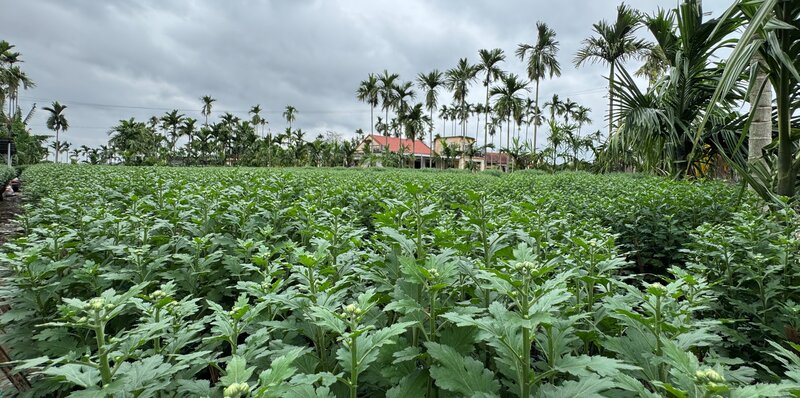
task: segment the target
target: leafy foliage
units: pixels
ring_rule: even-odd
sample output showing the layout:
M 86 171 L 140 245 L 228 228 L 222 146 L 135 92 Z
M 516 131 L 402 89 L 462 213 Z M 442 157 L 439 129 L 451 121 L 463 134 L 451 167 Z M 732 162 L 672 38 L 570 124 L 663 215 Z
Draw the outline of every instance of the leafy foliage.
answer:
M 492 396 L 572 397 L 577 396 L 782 396 L 798 389 L 796 352 L 778 330 L 793 321 L 794 307 L 779 297 L 795 297 L 797 235 L 795 215 L 764 213 L 736 188 L 714 183 L 675 182 L 651 177 L 516 173 L 504 176 L 387 171 L 134 168 L 91 166 L 31 166 L 24 171 L 28 194 L 35 199 L 18 221 L 27 234 L 6 244 L 0 257 L 4 265 L 0 296 L 11 308 L 0 317 L 17 370 L 36 380 L 26 396 L 223 396 L 227 397 Z M 650 276 L 634 275 L 643 268 Z

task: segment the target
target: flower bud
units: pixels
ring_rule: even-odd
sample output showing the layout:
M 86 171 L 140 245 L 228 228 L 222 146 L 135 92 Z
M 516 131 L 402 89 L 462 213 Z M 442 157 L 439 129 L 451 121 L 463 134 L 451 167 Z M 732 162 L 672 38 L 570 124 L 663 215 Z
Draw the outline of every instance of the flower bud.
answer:
M 224 389 L 223 393 L 225 398 L 226 397 L 233 397 L 238 395 L 238 384 L 232 384 Z

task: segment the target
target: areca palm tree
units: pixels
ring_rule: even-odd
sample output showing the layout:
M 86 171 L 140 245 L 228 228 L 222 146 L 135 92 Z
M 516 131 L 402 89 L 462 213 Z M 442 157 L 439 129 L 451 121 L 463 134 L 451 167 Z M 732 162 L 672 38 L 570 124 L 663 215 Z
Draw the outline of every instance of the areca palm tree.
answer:
M 160 120 L 165 131 L 167 131 L 169 135 L 169 148 L 170 152 L 174 152 L 176 144 L 181 135 L 178 130 L 185 117 L 185 114 L 179 114 L 177 109 L 167 112 L 162 116 Z
M 387 126 L 389 122 L 388 112 L 390 108 L 393 108 L 396 104 L 395 80 L 399 79 L 399 75 L 394 73 L 390 74 L 386 69 L 383 73 L 378 79 L 379 85 L 379 91 L 381 99 L 381 104 L 385 114 L 384 122 Z M 388 135 L 388 129 L 384 129 L 384 135 Z
M 466 135 L 464 127 L 464 122 L 465 116 L 464 109 L 466 102 L 466 97 L 468 94 L 470 84 L 476 79 L 479 68 L 475 65 L 470 65 L 466 58 L 461 58 L 455 68 L 450 69 L 445 73 L 446 77 L 446 83 L 448 87 L 453 93 L 454 101 L 458 104 L 462 126 L 462 135 Z
M 581 136 L 581 130 L 583 125 L 592 122 L 589 116 L 590 116 L 591 109 L 587 107 L 583 106 L 578 106 L 577 110 L 573 113 L 573 119 L 576 123 L 578 129 L 577 134 L 580 139 Z
M 494 105 L 498 112 L 506 117 L 507 140 L 507 145 L 510 145 L 510 129 L 512 118 L 523 106 L 523 100 L 520 94 L 524 91 L 528 91 L 527 87 L 527 83 L 520 79 L 518 75 L 512 73 L 506 76 L 501 79 L 501 85 L 493 87 L 490 91 L 490 95 L 495 98 Z
M 524 44 L 519 44 L 515 54 L 522 60 L 528 57 L 527 68 L 528 78 L 535 83 L 535 91 L 534 104 L 535 108 L 540 109 L 539 104 L 539 90 L 540 80 L 548 76 L 551 78 L 561 75 L 560 65 L 556 57 L 559 49 L 559 43 L 556 39 L 556 32 L 541 21 L 536 23 L 537 31 L 537 38 L 534 45 Z M 536 154 L 538 126 L 541 122 L 534 121 L 533 146 L 532 150 L 534 158 Z
M 365 102 L 370 105 L 370 130 L 374 128 L 374 110 L 379 101 L 379 87 L 377 75 L 370 73 L 367 79 L 361 82 L 358 89 L 357 88 L 356 96 L 359 101 Z
M 428 116 L 424 114 L 423 105 L 418 103 L 418 104 L 408 108 L 408 110 L 402 114 L 401 122 L 405 133 L 406 138 L 412 140 L 412 144 L 411 153 L 414 163 L 416 162 L 416 139 L 424 134 L 426 127 L 431 126 L 431 120 Z
M 21 87 L 26 90 L 35 86 L 35 84 L 23 70 L 19 67 L 10 62 L 11 66 L 0 70 L 0 92 L 2 91 L 2 87 L 5 86 L 6 94 L 8 98 L 8 116 L 12 118 L 18 113 L 18 99 L 20 86 Z M 14 62 L 20 62 L 14 57 L 13 56 Z M 18 55 L 20 53 L 13 53 Z
M 69 123 L 65 116 L 65 110 L 68 106 L 60 104 L 57 100 L 49 107 L 42 108 L 50 113 L 46 123 L 48 128 L 49 129 L 55 131 L 56 135 L 55 146 L 55 163 L 58 163 L 58 157 L 60 153 L 60 148 L 59 133 L 62 131 L 67 131 L 69 127 Z
M 428 110 L 430 114 L 429 143 L 433 149 L 433 113 L 436 109 L 438 105 L 438 100 L 439 90 L 445 83 L 443 73 L 436 69 L 426 74 L 420 73 L 417 77 L 417 83 L 419 88 L 425 92 L 425 106 Z M 443 105 L 443 111 L 447 107 Z M 440 112 L 440 118 L 444 119 Z
M 286 121 L 288 125 L 289 130 L 291 131 L 292 129 L 292 125 L 296 118 L 297 109 L 291 105 L 287 105 L 282 115 Z
M 208 117 L 211 113 L 212 109 L 212 104 L 217 100 L 208 95 L 204 95 L 201 99 L 203 103 L 203 108 L 202 106 L 201 114 L 205 116 L 205 121 L 204 125 L 208 127 Z
M 565 124 L 569 124 L 570 117 L 574 116 L 574 113 L 578 110 L 579 106 L 576 102 L 573 101 L 568 97 L 562 104 L 560 111 L 562 112 L 559 114 L 564 116 Z
M 183 118 L 183 124 L 179 128 L 179 132 L 181 136 L 185 136 L 189 138 L 189 143 L 187 146 L 191 151 L 192 147 L 192 143 L 196 132 L 196 124 L 197 120 L 191 117 Z
M 796 114 L 800 106 L 797 94 L 800 90 L 800 15 L 800 4 L 796 1 L 765 0 L 749 1 L 739 0 L 720 17 L 719 26 L 729 19 L 742 17 L 741 25 L 747 25 L 736 47 L 727 60 L 726 67 L 711 101 L 707 106 L 706 115 L 695 135 L 695 143 L 701 139 L 705 125 L 713 120 L 708 111 L 714 108 L 714 100 L 726 97 L 731 91 L 735 91 L 744 70 L 749 67 L 765 73 L 775 95 L 775 104 L 777 140 L 772 160 L 763 165 L 750 166 L 757 175 L 751 175 L 743 168 L 733 163 L 739 172 L 762 197 L 772 200 L 776 205 L 780 201 L 773 194 L 785 196 L 796 200 L 800 169 L 800 152 L 797 145 L 798 137 L 795 131 L 800 128 Z M 751 62 L 756 53 L 760 55 L 763 65 Z M 757 113 L 759 107 L 753 106 L 750 112 Z
M 588 38 L 583 41 L 583 47 L 579 49 L 574 60 L 575 66 L 582 66 L 588 62 L 608 64 L 610 69 L 608 77 L 609 81 L 609 95 L 608 132 L 610 137 L 614 125 L 613 118 L 614 88 L 615 72 L 622 62 L 631 58 L 638 58 L 644 56 L 650 47 L 648 42 L 635 36 L 635 32 L 641 25 L 642 19 L 638 12 L 624 4 L 618 5 L 616 20 L 611 24 L 603 20 L 593 25 L 594 36 Z
M 692 173 L 703 173 L 703 163 L 692 155 L 700 152 L 705 157 L 717 154 L 722 146 L 731 152 L 737 145 L 715 145 L 722 141 L 735 141 L 724 137 L 731 134 L 729 124 L 736 117 L 733 113 L 736 101 L 745 95 L 740 86 L 734 93 L 721 98 L 713 98 L 720 78 L 728 66 L 722 67 L 715 59 L 717 53 L 732 44 L 730 37 L 741 24 L 736 18 L 705 20 L 698 0 L 686 0 L 677 9 L 669 11 L 662 10 L 644 21 L 669 63 L 670 72 L 643 93 L 624 67 L 619 69 L 618 80 L 613 83 L 616 104 L 620 110 L 613 116 L 622 123 L 619 129 L 611 138 L 610 150 L 622 154 L 632 151 L 645 169 L 663 171 L 679 177 Z M 700 130 L 699 121 L 706 115 L 711 115 L 712 123 L 708 131 L 698 137 Z
M 483 84 L 486 89 L 485 104 L 484 103 L 485 108 L 489 109 L 489 99 L 490 85 L 495 81 L 503 77 L 504 73 L 499 67 L 499 64 L 505 60 L 505 55 L 502 49 L 496 48 L 492 50 L 483 49 L 479 50 L 479 56 L 480 60 L 477 66 L 479 72 L 484 74 Z M 488 137 L 488 112 L 485 112 L 484 129 L 484 145 L 486 145 Z M 477 132 L 476 134 L 476 143 L 478 139 Z
M 249 112 L 248 112 L 251 116 L 251 123 L 253 127 L 263 126 L 264 119 L 261 117 L 260 113 L 262 110 L 260 104 L 256 104 L 250 108 Z M 259 136 L 261 135 L 260 133 Z

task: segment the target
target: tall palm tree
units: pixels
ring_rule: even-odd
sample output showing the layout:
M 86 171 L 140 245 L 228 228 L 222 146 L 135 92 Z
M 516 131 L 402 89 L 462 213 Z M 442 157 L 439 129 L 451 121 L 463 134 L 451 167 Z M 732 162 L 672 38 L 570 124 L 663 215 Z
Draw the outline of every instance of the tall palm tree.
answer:
M 420 73 L 417 77 L 417 83 L 419 88 L 425 92 L 425 107 L 429 110 L 430 116 L 429 143 L 432 149 L 434 147 L 433 138 L 433 113 L 436 109 L 438 104 L 438 91 L 445 83 L 443 73 L 436 69 L 426 74 Z M 443 111 L 447 107 L 443 105 Z
M 262 110 L 260 104 L 256 104 L 250 108 L 249 112 L 248 112 L 251 116 L 251 122 L 253 127 L 263 126 L 263 118 L 259 115 Z M 259 136 L 261 135 L 260 133 Z
M 583 40 L 583 47 L 579 49 L 574 60 L 575 66 L 582 66 L 588 62 L 597 63 L 605 63 L 609 65 L 609 98 L 608 131 L 610 137 L 614 125 L 613 120 L 613 107 L 615 70 L 626 60 L 632 58 L 639 58 L 645 55 L 651 46 L 648 42 L 635 36 L 635 32 L 641 25 L 642 19 L 639 13 L 623 3 L 617 7 L 617 18 L 612 25 L 603 20 L 593 25 L 593 30 L 596 35 Z
M 589 116 L 592 109 L 584 106 L 578 106 L 577 110 L 573 113 L 573 119 L 577 125 L 577 136 L 575 140 L 578 144 L 573 146 L 573 148 L 579 148 L 582 143 L 584 142 L 581 136 L 581 130 L 583 125 L 592 122 Z M 577 149 L 575 149 L 574 156 L 575 169 L 577 170 L 577 158 L 578 156 Z
M 534 45 L 524 44 L 519 44 L 517 49 L 516 54 L 521 60 L 528 58 L 527 68 L 528 78 L 535 83 L 535 88 L 534 107 L 539 110 L 539 88 L 540 80 L 548 77 L 561 76 L 560 64 L 556 58 L 559 47 L 559 43 L 556 39 L 556 35 L 555 31 L 543 22 L 539 21 L 536 25 L 537 29 L 537 39 Z M 538 127 L 541 123 L 541 120 L 535 120 L 534 124 L 532 157 L 536 158 L 537 137 Z
M 520 94 L 524 91 L 528 91 L 527 87 L 527 82 L 525 82 L 517 75 L 512 73 L 501 78 L 501 85 L 493 87 L 490 91 L 490 95 L 495 99 L 494 106 L 498 113 L 502 114 L 506 117 L 507 139 L 507 146 L 510 146 L 510 129 L 512 118 L 523 106 L 523 100 Z
M 379 101 L 379 87 L 377 75 L 370 73 L 367 79 L 361 82 L 357 90 L 356 95 L 358 100 L 370 104 L 370 130 L 374 129 L 374 110 Z
M 65 116 L 64 112 L 67 107 L 68 106 L 60 104 L 58 101 L 54 101 L 50 107 L 44 107 L 43 109 L 51 113 L 46 122 L 48 129 L 55 131 L 56 135 L 55 148 L 55 163 L 57 163 L 61 148 L 59 138 L 59 133 L 62 131 L 67 131 L 69 127 L 69 124 Z
M 401 114 L 407 111 L 409 107 L 408 100 L 414 99 L 417 96 L 413 89 L 413 82 L 405 82 L 401 84 L 395 85 L 394 89 L 395 93 L 394 95 L 395 99 L 395 105 L 399 113 Z
M 412 145 L 411 154 L 415 165 L 416 162 L 416 154 L 415 150 L 416 143 L 416 139 L 425 133 L 425 128 L 431 125 L 431 120 L 428 116 L 424 114 L 423 105 L 418 103 L 410 107 L 404 112 L 403 111 L 401 120 L 406 138 L 412 140 Z
M 453 93 L 454 101 L 458 104 L 460 116 L 462 124 L 462 135 L 466 135 L 464 127 L 465 114 L 464 110 L 466 102 L 466 97 L 468 93 L 470 84 L 476 79 L 479 70 L 477 65 L 470 65 L 466 58 L 461 58 L 456 67 L 446 71 L 446 85 Z
M 480 49 L 479 52 L 480 62 L 476 65 L 480 73 L 484 74 L 483 84 L 486 89 L 486 94 L 485 99 L 484 110 L 489 109 L 489 93 L 492 82 L 504 77 L 504 72 L 500 69 L 498 65 L 505 60 L 505 55 L 502 49 L 496 48 L 492 50 Z M 487 145 L 488 133 L 488 112 L 484 112 L 484 145 Z M 476 143 L 478 139 L 477 132 L 476 134 Z
M 535 101 L 530 98 L 525 98 L 523 108 L 524 110 L 523 121 L 525 124 L 525 136 L 524 145 L 530 145 L 528 137 L 529 133 L 529 127 L 531 123 L 533 111 L 535 105 Z
M 386 126 L 388 126 L 389 120 L 388 113 L 390 108 L 394 107 L 396 103 L 395 92 L 395 81 L 400 78 L 398 74 L 389 74 L 387 70 L 384 70 L 383 74 L 378 78 L 379 86 L 379 91 L 381 98 L 382 107 L 385 112 L 385 117 L 384 122 Z M 384 134 L 388 136 L 388 128 L 384 130 Z
M 564 116 L 565 124 L 569 124 L 569 118 L 573 116 L 575 112 L 579 109 L 579 105 L 575 102 L 568 98 L 562 103 L 561 112 L 560 114 Z
M 205 121 L 204 125 L 208 127 L 208 117 L 211 113 L 212 109 L 212 104 L 217 100 L 207 95 L 201 98 L 203 105 L 201 112 L 201 114 L 205 116 Z
M 552 99 L 544 103 L 544 107 L 550 109 L 550 120 L 555 120 L 556 115 L 561 115 L 565 112 L 563 110 L 564 104 L 559 98 L 558 94 L 553 94 Z
M 12 66 L 5 69 L 0 69 L 0 93 L 2 93 L 2 86 L 5 85 L 8 98 L 8 116 L 12 118 L 16 116 L 19 107 L 18 102 L 19 88 L 21 87 L 26 90 L 35 86 L 35 84 L 20 67 L 10 63 Z M 14 62 L 20 62 L 14 57 L 13 56 Z M 20 53 L 13 53 L 18 55 Z
M 291 105 L 287 105 L 282 115 L 286 121 L 288 125 L 289 131 L 292 131 L 292 125 L 296 118 L 297 109 Z
M 177 109 L 167 112 L 162 116 L 160 120 L 164 129 L 168 132 L 169 136 L 169 147 L 170 153 L 174 151 L 176 143 L 180 137 L 179 131 L 178 130 L 185 117 L 185 114 L 179 114 Z
M 196 131 L 196 124 L 197 120 L 191 117 L 183 118 L 183 124 L 179 127 L 179 131 L 181 136 L 185 136 L 189 138 L 189 143 L 187 147 L 191 151 L 193 141 Z

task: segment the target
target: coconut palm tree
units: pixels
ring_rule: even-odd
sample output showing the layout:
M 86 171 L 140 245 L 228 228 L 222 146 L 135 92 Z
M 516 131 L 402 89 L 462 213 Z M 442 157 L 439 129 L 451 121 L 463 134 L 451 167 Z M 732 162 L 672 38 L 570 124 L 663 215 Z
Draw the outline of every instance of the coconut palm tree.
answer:
M 639 58 L 647 54 L 650 44 L 646 41 L 635 36 L 635 32 L 641 25 L 642 19 L 639 12 L 623 4 L 618 6 L 616 20 L 611 24 L 603 20 L 593 25 L 593 30 L 596 35 L 583 40 L 583 47 L 579 49 L 574 60 L 575 66 L 582 66 L 588 62 L 595 63 L 605 63 L 609 65 L 609 95 L 608 132 L 610 137 L 614 125 L 613 120 L 614 84 L 615 72 L 622 62 L 632 58 Z
M 50 113 L 46 123 L 48 128 L 49 129 L 55 131 L 56 135 L 55 146 L 55 163 L 58 163 L 58 159 L 61 147 L 60 148 L 59 133 L 62 131 L 67 131 L 69 127 L 69 123 L 65 116 L 65 110 L 68 106 L 60 104 L 57 100 L 49 107 L 42 108 Z
M 282 115 L 286 121 L 287 122 L 289 131 L 292 131 L 292 125 L 296 118 L 297 109 L 291 105 L 287 105 Z
M 479 50 L 479 56 L 480 60 L 478 64 L 477 63 L 478 72 L 484 74 L 483 84 L 486 89 L 485 103 L 484 105 L 485 109 L 489 109 L 489 93 L 491 84 L 495 81 L 503 77 L 505 73 L 499 68 L 499 64 L 505 60 L 505 55 L 502 49 L 496 48 L 492 50 L 483 49 Z M 486 145 L 488 137 L 488 112 L 485 112 L 484 129 L 484 145 Z M 477 132 L 476 134 L 476 143 L 478 139 Z
M 462 124 L 462 135 L 466 135 L 464 127 L 465 116 L 464 109 L 466 102 L 466 97 L 468 94 L 470 85 L 476 78 L 479 70 L 477 65 L 470 65 L 466 58 L 461 58 L 455 68 L 447 70 L 445 79 L 447 87 L 453 92 L 454 101 L 458 104 L 460 116 Z
M 392 108 L 396 105 L 395 90 L 395 81 L 400 78 L 398 74 L 389 74 L 387 70 L 384 70 L 383 74 L 378 78 L 379 86 L 379 91 L 381 98 L 382 107 L 385 112 L 384 124 L 388 126 L 389 120 L 388 113 L 390 108 Z M 384 129 L 384 135 L 388 135 L 388 129 Z
M 425 92 L 425 106 L 428 110 L 430 114 L 429 118 L 431 122 L 429 132 L 429 143 L 433 149 L 433 113 L 436 109 L 438 105 L 438 99 L 439 89 L 445 84 L 444 75 L 437 68 L 427 74 L 421 73 L 417 76 L 417 83 L 419 88 Z M 447 109 L 445 105 L 442 106 L 443 112 Z M 440 112 L 440 117 L 443 121 L 445 120 Z
M 518 75 L 512 73 L 501 78 L 501 85 L 493 87 L 490 91 L 490 95 L 494 98 L 494 107 L 498 112 L 506 117 L 507 139 L 507 145 L 510 145 L 510 129 L 512 118 L 523 106 L 523 100 L 520 94 L 524 91 L 528 91 L 527 87 L 527 83 L 520 79 Z
M 374 129 L 374 110 L 379 101 L 379 89 L 378 78 L 374 73 L 370 73 L 367 79 L 361 82 L 358 89 L 357 88 L 356 96 L 359 101 L 365 102 L 370 105 L 370 129 Z
M 556 33 L 552 28 L 548 27 L 546 23 L 540 21 L 536 23 L 537 31 L 537 38 L 534 45 L 524 44 L 519 44 L 515 54 L 523 61 L 528 57 L 527 68 L 528 78 L 535 83 L 534 107 L 540 110 L 539 103 L 539 89 L 540 81 L 546 77 L 552 78 L 561 75 L 560 65 L 556 57 L 559 49 L 559 43 L 556 39 Z M 534 158 L 536 154 L 538 127 L 541 123 L 540 119 L 534 122 L 533 143 L 532 153 Z
M 201 112 L 201 114 L 205 116 L 205 121 L 204 125 L 208 127 L 208 117 L 211 113 L 212 109 L 212 104 L 217 100 L 207 95 L 201 98 L 203 105 Z

